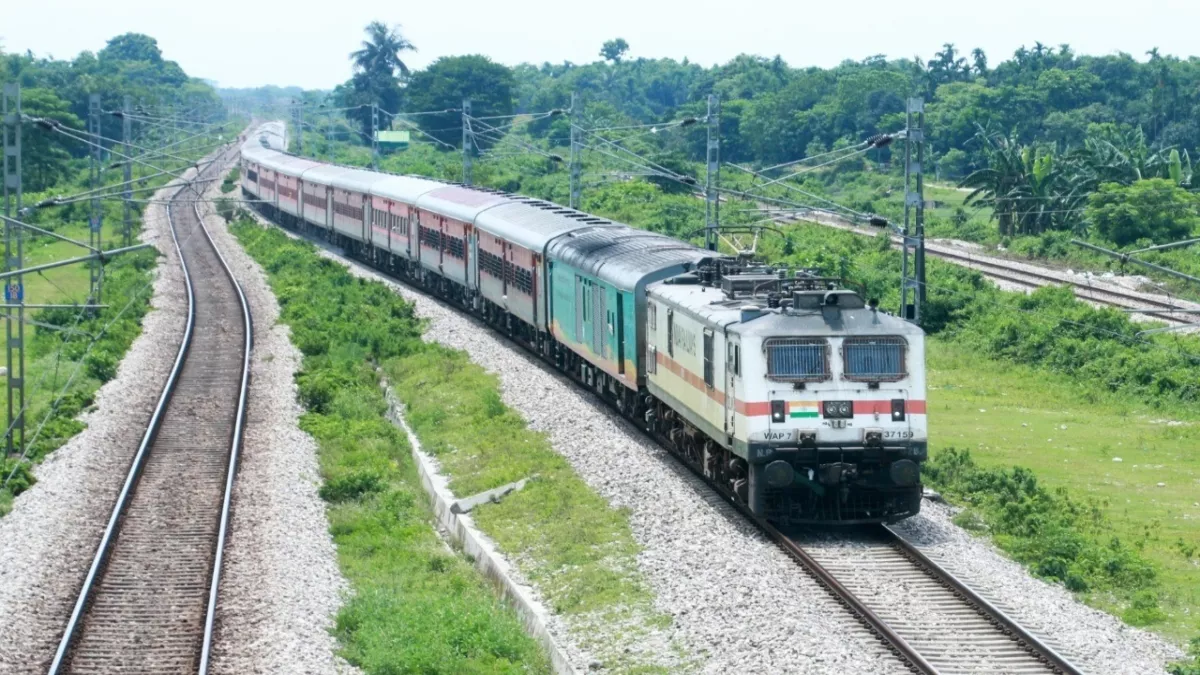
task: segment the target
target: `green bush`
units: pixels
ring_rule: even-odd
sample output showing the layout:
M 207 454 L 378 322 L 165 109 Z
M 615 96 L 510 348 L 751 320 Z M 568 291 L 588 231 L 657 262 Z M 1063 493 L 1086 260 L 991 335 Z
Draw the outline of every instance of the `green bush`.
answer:
M 327 501 L 334 502 L 342 502 L 357 499 L 363 495 L 380 491 L 385 487 L 384 477 L 378 472 L 369 470 L 353 470 L 343 474 L 330 476 L 321 487 L 319 491 L 320 496 Z
M 1163 621 L 1166 616 L 1159 607 L 1157 574 L 1154 566 L 1139 554 L 1138 547 L 1113 537 L 1099 504 L 1077 501 L 1062 488 L 1050 490 L 1041 485 L 1031 471 L 1020 467 L 1002 468 L 985 468 L 976 464 L 968 451 L 950 447 L 937 452 L 924 466 L 927 481 L 956 501 L 969 504 L 971 529 L 990 531 L 998 545 L 1041 577 L 1060 582 L 1072 592 L 1102 591 L 1110 594 L 1124 604 L 1123 618 L 1133 625 L 1146 625 Z

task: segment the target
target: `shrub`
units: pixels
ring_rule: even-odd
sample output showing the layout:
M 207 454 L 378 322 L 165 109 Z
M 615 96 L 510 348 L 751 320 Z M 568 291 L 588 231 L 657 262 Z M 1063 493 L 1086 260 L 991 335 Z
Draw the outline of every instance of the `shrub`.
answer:
M 352 470 L 346 473 L 329 477 L 322 486 L 319 491 L 320 496 L 328 502 L 343 502 L 357 499 L 363 495 L 380 491 L 385 485 L 384 477 L 378 471 L 368 470 Z
M 1062 583 L 1073 592 L 1107 591 L 1128 604 L 1122 617 L 1134 625 L 1145 625 L 1161 621 L 1166 617 L 1158 606 L 1157 575 L 1154 567 L 1132 546 L 1110 535 L 1110 526 L 1097 504 L 1075 500 L 1063 489 L 1049 490 L 1042 486 L 1032 472 L 1021 467 L 987 468 L 977 465 L 968 451 L 949 447 L 935 454 L 925 465 L 925 479 L 948 496 L 972 505 L 955 518 L 956 523 L 973 530 L 989 530 L 998 545 L 1019 561 L 1028 565 L 1036 575 Z

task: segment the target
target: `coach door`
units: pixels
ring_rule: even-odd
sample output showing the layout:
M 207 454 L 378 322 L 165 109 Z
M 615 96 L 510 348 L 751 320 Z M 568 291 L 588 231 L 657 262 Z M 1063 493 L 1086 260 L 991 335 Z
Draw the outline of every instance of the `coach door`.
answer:
M 724 383 L 725 431 L 731 440 L 736 434 L 735 426 L 736 418 L 736 379 L 740 374 L 740 344 L 737 340 L 737 334 L 727 332 L 725 336 L 727 352 L 725 362 L 725 369 Z

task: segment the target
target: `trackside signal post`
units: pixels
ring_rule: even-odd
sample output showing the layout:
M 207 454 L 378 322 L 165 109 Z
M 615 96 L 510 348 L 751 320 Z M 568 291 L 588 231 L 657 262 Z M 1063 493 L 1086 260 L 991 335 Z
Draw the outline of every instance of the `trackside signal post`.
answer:
M 925 141 L 923 131 L 924 116 L 923 99 L 915 97 L 908 100 L 906 118 L 904 183 L 905 187 L 904 220 L 902 235 L 902 260 L 901 317 L 919 324 L 921 319 L 921 309 L 926 297 L 923 167 Z
M 5 254 L 4 269 L 5 273 L 21 269 L 23 265 L 23 232 L 12 219 L 20 216 L 22 205 L 21 131 L 21 97 L 19 83 L 4 84 L 0 106 L 0 130 L 3 136 L 3 174 Z M 23 276 L 19 274 L 12 278 L 4 280 L 6 300 L 5 314 L 6 320 L 7 411 L 5 439 L 5 455 L 24 449 L 25 437 L 25 379 L 23 283 Z
M 133 214 L 132 200 L 132 160 L 126 160 L 123 164 L 123 178 L 125 186 L 122 196 L 124 208 L 123 215 L 122 246 L 128 247 L 132 245 Z M 130 116 L 132 112 L 131 97 L 126 95 L 123 100 L 123 113 L 122 117 L 123 131 L 123 153 L 132 157 L 134 153 L 131 144 L 132 139 L 131 128 L 131 120 Z
M 371 141 L 372 145 L 371 166 L 372 169 L 378 169 L 379 151 L 379 109 L 376 104 L 372 104 L 371 113 L 372 134 Z M 330 124 L 333 124 L 331 119 Z

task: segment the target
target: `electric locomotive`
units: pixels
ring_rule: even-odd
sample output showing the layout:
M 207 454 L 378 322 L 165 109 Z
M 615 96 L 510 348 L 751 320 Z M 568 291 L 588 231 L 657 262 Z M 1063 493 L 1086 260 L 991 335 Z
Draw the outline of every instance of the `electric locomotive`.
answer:
M 653 397 L 652 423 L 706 478 L 733 494 L 754 512 L 775 523 L 892 522 L 918 513 L 921 498 L 920 465 L 927 455 L 923 333 L 919 327 L 881 311 L 853 291 L 838 287 L 837 281 L 805 273 L 795 274 L 743 260 L 717 259 L 703 263 L 695 270 L 648 286 L 648 394 Z

